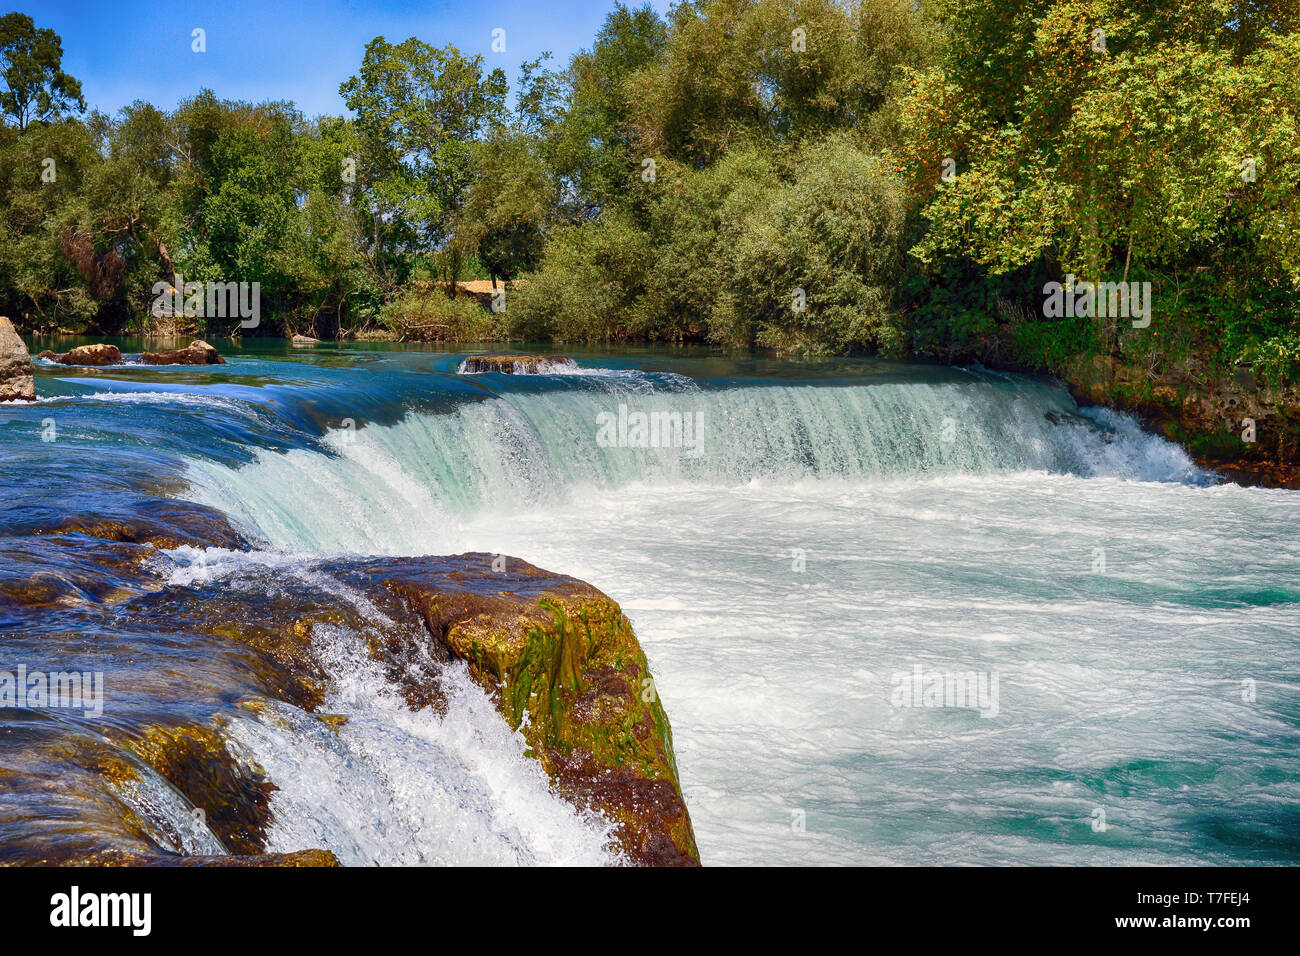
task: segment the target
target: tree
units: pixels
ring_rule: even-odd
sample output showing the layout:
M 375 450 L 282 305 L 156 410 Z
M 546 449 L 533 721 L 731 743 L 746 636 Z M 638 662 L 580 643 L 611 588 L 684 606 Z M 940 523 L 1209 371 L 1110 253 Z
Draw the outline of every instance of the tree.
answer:
M 467 197 L 458 219 L 457 236 L 467 252 L 476 252 L 495 283 L 497 278 L 511 279 L 520 273 L 535 268 L 540 259 L 547 226 L 553 218 L 558 202 L 557 185 L 539 154 L 537 142 L 522 134 L 503 131 L 490 139 L 477 152 Z
M 31 122 L 47 122 L 58 118 L 63 112 L 86 110 L 80 83 L 61 70 L 62 46 L 59 36 L 51 29 L 37 29 L 31 17 L 20 13 L 10 13 L 0 18 L 0 77 L 6 86 L 0 94 L 0 114 L 12 118 L 18 129 L 24 132 Z
M 474 142 L 502 120 L 507 83 L 500 68 L 485 74 L 482 56 L 465 57 L 452 44 L 439 49 L 413 37 L 395 46 L 378 36 L 367 45 L 360 71 L 340 86 L 340 93 L 356 116 L 356 126 L 374 174 L 372 188 L 377 217 L 399 217 L 422 232 L 426 240 L 435 244 L 447 240 L 450 220 L 463 201 L 469 180 Z
M 625 214 L 613 210 L 596 221 L 583 222 L 557 230 L 548 243 L 541 268 L 515 291 L 506 313 L 512 337 L 533 340 L 617 342 L 652 337 L 665 310 L 651 275 L 654 253 L 649 236 Z
M 933 69 L 914 72 L 900 118 L 906 134 L 894 160 L 923 206 L 927 232 L 912 251 L 938 275 L 966 259 L 985 270 L 984 281 L 1018 273 L 1086 281 L 1152 281 L 1153 310 L 1168 317 L 1156 332 L 1140 333 L 1110 314 L 1054 325 L 1051 336 L 1025 327 L 1019 330 L 1060 355 L 1052 340 L 1090 341 L 1116 359 L 1138 355 L 1148 370 L 1172 364 L 1172 347 L 1223 363 L 1249 359 L 1251 339 L 1285 329 L 1295 320 L 1294 290 L 1300 287 L 1296 225 L 1300 218 L 1300 152 L 1295 145 L 1300 106 L 1295 78 L 1300 9 L 1290 3 L 1221 0 L 1021 0 L 1010 18 L 1005 0 L 945 0 L 941 12 L 950 37 L 944 57 Z M 1043 301 L 1029 294 L 1020 306 L 1040 311 Z M 1017 360 L 1048 366 L 1043 351 Z
M 81 272 L 82 265 L 92 268 L 92 280 L 99 273 L 93 250 L 69 246 L 81 212 L 84 184 L 102 162 L 91 133 L 78 121 L 34 125 L 22 136 L 13 136 L 0 150 L 0 309 L 40 327 L 76 326 L 92 318 L 97 311 L 96 301 Z M 48 168 L 54 175 L 47 181 L 42 174 Z
M 824 136 L 837 129 L 861 127 L 882 107 L 901 77 L 901 68 L 925 63 L 935 43 L 933 24 L 919 5 L 890 0 L 789 0 L 696 0 L 674 6 L 664 54 L 628 82 L 628 99 L 638 106 L 634 121 L 639 149 L 646 155 L 668 156 L 700 168 L 713 162 L 729 147 L 748 140 L 781 145 Z
M 564 113 L 564 79 L 562 75 L 542 65 L 552 57 L 548 50 L 536 58 L 521 65 L 517 93 L 517 101 L 512 126 L 523 135 L 540 139 L 551 132 Z
M 606 19 L 591 49 L 575 55 L 566 75 L 568 98 L 565 111 L 547 141 L 548 157 L 559 175 L 566 181 L 577 204 L 579 215 L 593 215 L 601 208 L 627 198 L 629 187 L 640 177 L 642 156 L 633 155 L 635 105 L 628 84 L 638 71 L 659 59 L 667 45 L 667 25 L 648 4 L 633 11 L 619 2 Z
M 1212 0 L 1125 2 L 1114 0 L 1032 0 L 1008 30 L 1003 0 L 955 0 L 948 4 L 953 36 L 944 68 L 921 78 L 906 109 L 912 137 L 902 161 L 930 203 L 927 215 L 934 229 L 917 250 L 924 257 L 961 250 L 1001 273 L 1047 255 L 1065 271 L 1096 281 L 1115 258 L 1126 264 L 1167 262 L 1218 231 L 1226 198 L 1240 192 L 1242 158 L 1256 155 L 1263 146 L 1258 112 L 1279 106 L 1239 62 L 1246 36 L 1271 47 L 1272 26 L 1257 21 L 1254 5 Z M 938 174 L 945 158 L 953 159 L 956 175 L 949 183 Z M 1233 10 L 1252 19 L 1250 25 L 1226 19 Z
M 751 211 L 734 255 L 736 280 L 744 310 L 757 318 L 756 345 L 809 355 L 841 354 L 866 348 L 888 351 L 896 347 L 892 301 L 899 274 L 900 244 L 907 208 L 903 186 L 879 158 L 863 150 L 850 132 L 839 132 L 825 141 L 812 141 L 799 150 L 789 185 L 769 192 L 769 200 Z

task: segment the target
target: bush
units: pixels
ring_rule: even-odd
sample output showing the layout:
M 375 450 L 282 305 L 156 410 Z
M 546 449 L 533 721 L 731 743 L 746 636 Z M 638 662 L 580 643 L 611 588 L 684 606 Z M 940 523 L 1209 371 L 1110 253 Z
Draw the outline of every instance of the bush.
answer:
M 615 342 L 649 338 L 662 333 L 660 321 L 665 313 L 663 297 L 650 281 L 654 255 L 649 237 L 625 215 L 612 211 L 598 220 L 558 229 L 547 246 L 541 269 L 521 280 L 515 292 L 508 298 L 505 316 L 511 338 L 531 341 L 580 342 Z
M 1297 381 L 1300 377 L 1300 335 L 1295 332 L 1288 332 L 1268 338 L 1247 351 L 1247 356 L 1253 363 L 1255 373 L 1274 386 L 1281 386 Z
M 769 201 L 749 214 L 733 258 L 741 308 L 755 315 L 758 346 L 810 355 L 839 354 L 858 348 L 898 348 L 892 303 L 900 266 L 901 244 L 907 204 L 902 187 L 878 158 L 864 151 L 850 134 L 841 134 L 803 150 L 797 159 L 792 182 L 772 193 Z
M 380 315 L 381 324 L 398 335 L 402 341 L 440 342 L 445 341 L 469 342 L 494 340 L 501 337 L 501 330 L 495 316 L 467 294 L 449 298 L 442 287 L 426 281 L 416 281 L 405 286 L 397 297 L 382 307 Z

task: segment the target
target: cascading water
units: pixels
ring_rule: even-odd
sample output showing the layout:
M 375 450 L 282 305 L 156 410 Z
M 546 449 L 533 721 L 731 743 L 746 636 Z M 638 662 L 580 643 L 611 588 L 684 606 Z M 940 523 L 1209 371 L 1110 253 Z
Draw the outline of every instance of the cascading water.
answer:
M 667 389 L 647 388 L 644 378 L 606 378 L 601 389 L 506 393 L 440 413 L 409 413 L 398 424 L 334 431 L 324 440 L 329 453 L 259 451 L 255 465 L 237 468 L 199 463 L 188 474 L 198 499 L 236 514 L 251 531 L 275 547 L 305 551 L 418 554 L 461 548 L 448 521 L 481 508 L 559 502 L 581 487 L 614 488 L 635 483 L 727 486 L 758 480 L 781 482 L 834 479 L 855 482 L 1030 470 L 1163 481 L 1206 480 L 1178 447 L 1143 433 L 1130 418 L 1102 411 L 1084 417 L 1061 389 L 1023 379 L 1007 381 L 990 377 L 973 384 L 886 384 L 852 387 L 778 386 L 703 390 L 674 383 Z M 698 434 L 652 448 L 616 439 L 620 408 L 624 419 L 636 413 L 690 419 L 699 423 Z M 613 443 L 598 440 L 604 422 L 612 423 Z
M 240 761 L 260 767 L 277 785 L 270 802 L 275 821 L 268 835 L 267 852 L 290 852 L 310 847 L 329 847 L 344 865 L 614 865 L 622 861 L 607 848 L 612 827 L 596 815 L 577 811 L 553 792 L 540 764 L 526 756 L 523 735 L 507 727 L 486 695 L 473 683 L 463 663 L 444 667 L 438 681 L 447 705 L 439 715 L 425 709 L 413 712 L 370 655 L 363 635 L 347 627 L 323 625 L 313 632 L 333 688 L 320 711 L 344 720 L 334 727 L 290 704 L 278 703 L 232 719 L 225 732 L 229 747 Z M 332 594 L 341 605 L 353 607 L 372 625 L 396 624 L 361 593 L 328 576 L 300 557 L 183 547 L 160 558 L 170 585 L 184 587 L 216 581 L 233 590 L 263 592 L 302 583 Z
M 1217 484 L 1176 447 L 1114 412 L 1079 410 L 1062 389 L 1037 378 L 844 362 L 831 367 L 609 357 L 541 375 L 456 374 L 459 356 L 359 352 L 338 368 L 302 357 L 233 360 L 217 383 L 59 379 L 37 415 L 74 416 L 57 447 L 62 467 L 114 454 L 116 481 L 219 508 L 261 547 L 253 553 L 179 550 L 165 556 L 172 587 L 216 579 L 229 588 L 273 589 L 328 554 L 448 554 L 471 550 L 513 556 L 589 581 L 623 605 L 644 647 L 672 725 L 681 779 L 704 863 L 1293 863 L 1300 858 L 1300 646 L 1300 531 L 1294 493 Z M 609 862 L 603 820 L 580 815 L 554 794 L 480 691 L 450 669 L 446 717 L 408 710 L 359 651 L 361 635 L 341 628 L 330 640 L 331 710 L 349 718 L 335 730 L 286 705 L 232 720 L 229 745 L 276 780 L 271 850 L 326 846 L 348 862 Z M 638 441 L 634 415 L 657 415 L 671 441 Z M 948 695 L 943 681 L 971 674 L 978 701 Z M 158 460 L 179 462 L 175 481 L 157 484 Z M 47 520 L 44 502 L 18 514 L 31 527 Z M 72 501 L 85 476 L 58 493 Z

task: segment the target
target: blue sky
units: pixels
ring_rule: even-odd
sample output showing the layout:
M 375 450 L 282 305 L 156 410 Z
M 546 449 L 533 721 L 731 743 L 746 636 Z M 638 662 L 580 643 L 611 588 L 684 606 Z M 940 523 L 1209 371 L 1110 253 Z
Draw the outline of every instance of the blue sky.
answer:
M 412 35 L 438 46 L 453 42 L 464 53 L 483 53 L 488 67 L 503 66 L 513 86 L 520 63 L 550 49 L 559 64 L 590 44 L 615 0 L 504 0 L 413 2 L 342 0 L 226 0 L 222 2 L 42 0 L 38 3 L 0 0 L 0 14 L 17 10 L 32 16 L 37 26 L 53 28 L 63 39 L 64 70 L 81 81 L 88 107 L 113 112 L 139 98 L 168 110 L 206 85 L 221 98 L 246 100 L 291 99 L 308 115 L 345 113 L 338 86 L 358 69 L 366 43 L 379 34 L 396 43 Z M 492 53 L 492 30 L 505 29 L 506 53 Z M 206 53 L 191 50 L 193 29 L 206 30 Z M 652 0 L 652 6 L 665 14 L 669 0 Z

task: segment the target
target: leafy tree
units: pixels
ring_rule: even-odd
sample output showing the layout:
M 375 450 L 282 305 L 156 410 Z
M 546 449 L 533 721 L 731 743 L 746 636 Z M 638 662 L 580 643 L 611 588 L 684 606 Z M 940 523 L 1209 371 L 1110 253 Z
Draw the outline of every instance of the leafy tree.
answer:
M 565 110 L 547 140 L 548 156 L 556 172 L 569 184 L 579 215 L 591 216 L 604 207 L 626 199 L 630 187 L 640 181 L 642 155 L 634 155 L 634 119 L 638 111 L 629 84 L 638 71 L 657 61 L 667 45 L 667 25 L 648 4 L 634 10 L 618 3 L 606 19 L 591 49 L 573 57 L 567 75 L 568 99 Z
M 521 65 L 513 125 L 514 129 L 523 135 L 535 138 L 543 138 L 553 130 L 564 114 L 564 77 L 542 65 L 551 58 L 550 52 L 544 52 L 541 56 Z
M 833 130 L 863 126 L 884 104 L 900 77 L 900 68 L 924 63 L 935 43 L 933 23 L 918 7 L 893 0 L 860 0 L 846 5 L 832 0 L 693 0 L 673 8 L 669 39 L 663 56 L 640 71 L 630 84 L 630 97 L 639 107 L 634 123 L 644 155 L 666 155 L 699 168 L 716 160 L 728 147 L 747 140 L 781 144 L 827 134 Z
M 85 180 L 101 160 L 90 131 L 81 123 L 75 121 L 33 125 L 21 136 L 11 136 L 0 151 L 0 309 L 39 327 L 79 326 L 92 318 L 98 309 L 69 251 L 68 241 L 79 210 L 80 194 Z
M 0 77 L 6 86 L 0 93 L 0 114 L 11 118 L 20 131 L 25 131 L 31 122 L 49 122 L 70 111 L 84 111 L 85 103 L 81 93 L 80 83 L 61 70 L 62 46 L 59 36 L 51 29 L 37 29 L 31 17 L 17 12 L 0 16 Z
M 613 211 L 595 221 L 566 226 L 555 233 L 547 244 L 541 269 L 520 283 L 507 305 L 506 316 L 512 338 L 532 340 L 620 342 L 651 337 L 664 310 L 660 291 L 650 279 L 654 252 L 649 236 L 625 213 Z
M 656 251 L 653 276 L 668 310 L 659 323 L 660 337 L 675 339 L 707 339 L 725 346 L 746 347 L 753 345 L 757 317 L 751 300 L 742 298 L 736 256 L 749 227 L 749 217 L 769 202 L 772 189 L 782 186 L 782 170 L 773 150 L 752 147 L 731 149 L 712 167 L 697 171 L 668 160 L 663 165 L 651 218 L 651 234 Z
M 356 113 L 356 127 L 363 145 L 366 163 L 375 171 L 370 187 L 379 217 L 399 217 L 434 243 L 447 239 L 450 220 L 462 203 L 468 184 L 475 140 L 502 120 L 507 82 L 499 68 L 485 74 L 481 55 L 466 57 L 453 46 L 436 48 L 413 37 L 395 46 L 378 36 L 367 46 L 360 71 L 339 87 L 349 108 Z
M 752 212 L 735 255 L 737 282 L 746 310 L 757 317 L 756 345 L 807 354 L 842 354 L 854 349 L 899 350 L 892 304 L 900 263 L 900 240 L 907 209 L 903 187 L 881 160 L 860 148 L 851 134 L 841 133 L 824 142 L 811 143 L 799 152 L 790 185 L 772 194 L 769 202 Z
M 558 188 L 540 155 L 537 142 L 522 134 L 503 132 L 491 138 L 477 153 L 465 204 L 459 214 L 457 235 L 466 250 L 477 255 L 487 268 L 495 286 L 496 277 L 508 279 L 536 267 L 539 261 L 547 227 L 558 204 Z
M 991 0 L 951 0 L 942 6 L 951 33 L 943 63 L 914 77 L 913 93 L 903 107 L 906 142 L 896 158 L 925 207 L 929 229 L 914 250 L 925 263 L 967 257 L 996 276 L 1043 263 L 1057 279 L 1067 272 L 1086 280 L 1154 279 L 1176 321 L 1186 323 L 1202 309 L 1219 309 L 1197 291 L 1206 259 L 1217 260 L 1217 283 L 1259 288 L 1295 274 L 1296 242 L 1281 237 L 1296 220 L 1296 185 L 1300 171 L 1292 134 L 1300 108 L 1294 85 L 1296 9 L 1292 5 L 1201 0 L 1120 3 L 1116 0 L 1023 0 L 1009 26 L 1005 4 Z M 1103 347 L 1114 353 L 1151 347 L 1151 339 L 1120 328 L 1112 318 L 1096 320 Z M 1205 323 L 1196 350 L 1210 354 L 1231 338 L 1236 319 L 1222 312 Z M 1279 265 L 1272 277 L 1245 275 L 1269 256 Z M 1248 182 L 1246 160 L 1268 173 Z M 938 175 L 946 160 L 956 177 Z M 1150 355 L 1153 368 L 1172 359 Z

